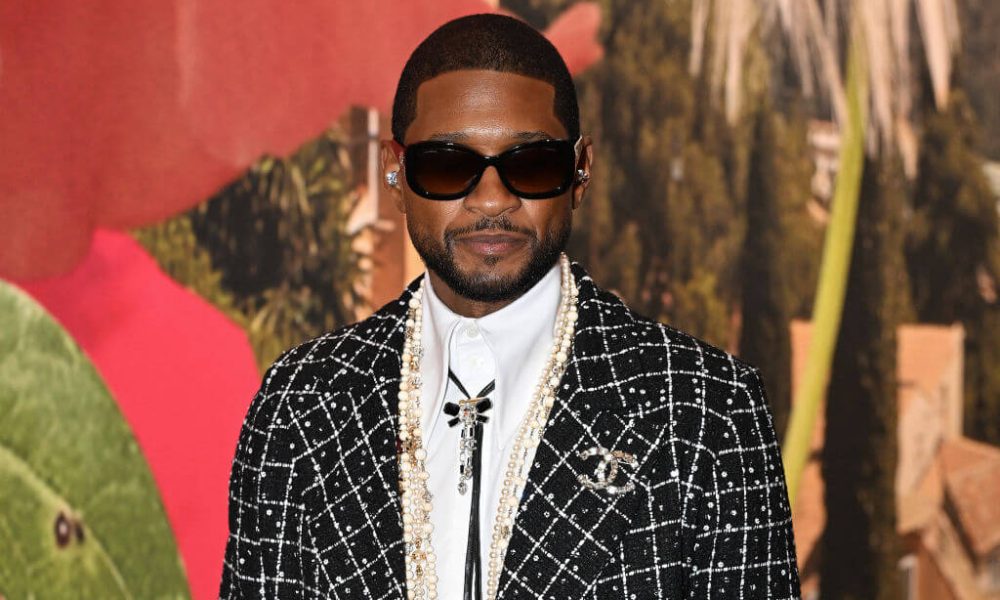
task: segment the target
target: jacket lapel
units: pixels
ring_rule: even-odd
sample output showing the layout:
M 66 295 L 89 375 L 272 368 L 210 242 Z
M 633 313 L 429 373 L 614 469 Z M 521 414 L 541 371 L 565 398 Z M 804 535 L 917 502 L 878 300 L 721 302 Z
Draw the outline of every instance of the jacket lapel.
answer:
M 617 382 L 627 382 L 642 368 L 634 358 L 615 360 L 631 333 L 631 323 L 623 319 L 621 310 L 604 310 L 615 300 L 609 295 L 602 295 L 581 267 L 574 263 L 573 270 L 579 291 L 578 318 L 572 351 L 556 400 L 531 467 L 507 551 L 498 589 L 500 597 L 580 597 L 593 587 L 603 567 L 619 553 L 618 538 L 631 525 L 635 503 L 649 491 L 644 479 L 636 474 L 651 447 L 655 445 L 657 432 L 622 417 L 627 396 Z M 635 467 L 621 464 L 614 485 L 632 481 L 636 490 L 615 495 L 604 489 L 589 489 L 580 482 L 581 475 L 597 481 L 600 456 L 580 457 L 580 452 L 593 448 L 626 451 L 641 463 Z

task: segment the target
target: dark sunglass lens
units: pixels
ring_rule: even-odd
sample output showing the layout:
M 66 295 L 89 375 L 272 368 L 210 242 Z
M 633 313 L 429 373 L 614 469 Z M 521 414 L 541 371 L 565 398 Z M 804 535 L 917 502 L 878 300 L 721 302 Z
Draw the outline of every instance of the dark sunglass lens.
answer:
M 471 186 L 479 174 L 481 159 L 474 153 L 458 148 L 427 146 L 415 146 L 406 156 L 405 169 L 410 186 L 418 193 L 425 193 L 436 196 L 449 196 L 463 193 Z
M 504 160 L 503 168 L 505 176 L 512 187 L 523 196 L 536 196 L 565 191 L 571 182 L 574 168 L 574 154 L 572 148 L 563 144 L 542 144 L 523 147 L 512 152 Z

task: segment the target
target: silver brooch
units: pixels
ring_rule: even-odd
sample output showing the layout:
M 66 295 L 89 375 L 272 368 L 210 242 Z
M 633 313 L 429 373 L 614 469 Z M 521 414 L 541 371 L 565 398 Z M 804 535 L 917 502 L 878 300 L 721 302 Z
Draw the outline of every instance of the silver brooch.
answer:
M 596 446 L 582 451 L 577 454 L 582 461 L 595 456 L 601 456 L 595 474 L 596 480 L 584 474 L 578 475 L 578 481 L 585 487 L 589 489 L 598 489 L 607 491 L 610 495 L 618 495 L 632 491 L 636 486 L 631 480 L 622 485 L 615 484 L 622 463 L 634 467 L 636 463 L 634 456 L 620 450 L 610 451 L 602 447 Z

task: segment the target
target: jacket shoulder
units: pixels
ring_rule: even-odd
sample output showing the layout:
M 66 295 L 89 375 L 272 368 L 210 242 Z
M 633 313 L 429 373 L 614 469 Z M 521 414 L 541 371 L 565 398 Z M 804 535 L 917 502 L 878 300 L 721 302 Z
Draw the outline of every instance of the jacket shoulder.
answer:
M 690 333 L 640 314 L 629 307 L 613 293 L 602 290 L 593 297 L 604 316 L 600 336 L 604 338 L 602 347 L 619 357 L 616 362 L 627 379 L 634 381 L 636 392 L 654 393 L 661 407 L 680 404 L 697 411 L 705 410 L 723 418 L 734 410 L 747 409 L 747 404 L 754 405 L 766 403 L 763 397 L 750 396 L 747 392 L 763 392 L 757 369 L 733 354 Z M 630 412 L 643 409 L 626 402 Z
M 650 318 L 632 309 L 618 296 L 610 291 L 597 288 L 590 300 L 596 304 L 592 308 L 604 313 L 601 326 L 607 330 L 619 329 L 627 345 L 639 348 L 645 358 L 685 368 L 695 367 L 716 378 L 731 378 L 734 373 L 738 376 L 744 376 L 756 370 L 753 366 L 725 350 L 688 332 Z
M 268 376 L 283 379 L 304 372 L 320 372 L 330 381 L 335 381 L 343 376 L 352 374 L 361 375 L 370 374 L 376 362 L 382 357 L 395 351 L 395 347 L 401 339 L 405 316 L 406 299 L 400 298 L 389 303 L 365 319 L 336 329 L 303 342 L 285 351 L 276 359 L 268 370 Z
M 661 356 L 665 359 L 667 355 L 672 353 L 676 359 L 685 363 L 692 362 L 709 375 L 720 377 L 730 377 L 734 371 L 737 376 L 743 376 L 756 370 L 754 366 L 728 351 L 694 335 L 665 323 L 660 322 L 628 310 L 634 315 L 634 329 L 638 343 L 646 348 L 652 356 Z
M 766 426 L 768 439 L 773 442 L 773 424 L 765 391 L 758 369 L 729 352 L 695 336 L 665 324 L 642 317 L 636 321 L 639 344 L 643 349 L 642 359 L 648 373 L 668 383 L 668 392 L 661 406 L 679 417 L 678 432 L 685 432 L 698 438 L 706 431 L 716 432 L 709 446 L 714 446 L 731 433 L 738 431 L 741 439 Z
M 742 447 L 776 447 L 775 435 L 765 390 L 758 369 L 729 352 L 691 334 L 648 318 L 624 307 L 630 316 L 629 339 L 621 356 L 636 355 L 637 370 L 623 378 L 629 382 L 622 391 L 625 415 L 647 423 L 655 429 L 666 428 L 671 439 L 679 440 L 684 448 L 679 464 L 685 464 L 703 448 L 712 456 Z M 626 373 L 629 361 L 619 361 Z

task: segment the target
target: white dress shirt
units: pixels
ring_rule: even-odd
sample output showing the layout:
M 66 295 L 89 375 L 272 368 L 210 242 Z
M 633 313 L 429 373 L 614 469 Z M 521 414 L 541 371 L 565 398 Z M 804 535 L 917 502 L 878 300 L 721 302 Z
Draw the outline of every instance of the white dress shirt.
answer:
M 439 600 L 462 600 L 472 482 L 464 496 L 458 493 L 460 423 L 451 428 L 443 411 L 445 402 L 457 402 L 465 397 L 448 378 L 448 365 L 468 392 L 475 396 L 491 381 L 496 381 L 496 389 L 488 395 L 493 405 L 485 414 L 489 419 L 483 426 L 480 501 L 480 553 L 484 593 L 488 576 L 489 552 L 504 472 L 520 423 L 530 404 L 553 343 L 556 316 L 560 298 L 561 273 L 558 262 L 538 283 L 509 305 L 479 319 L 463 317 L 450 310 L 434 292 L 426 272 L 423 299 L 421 423 L 427 455 L 428 487 L 433 497 L 431 543 L 437 558 Z

